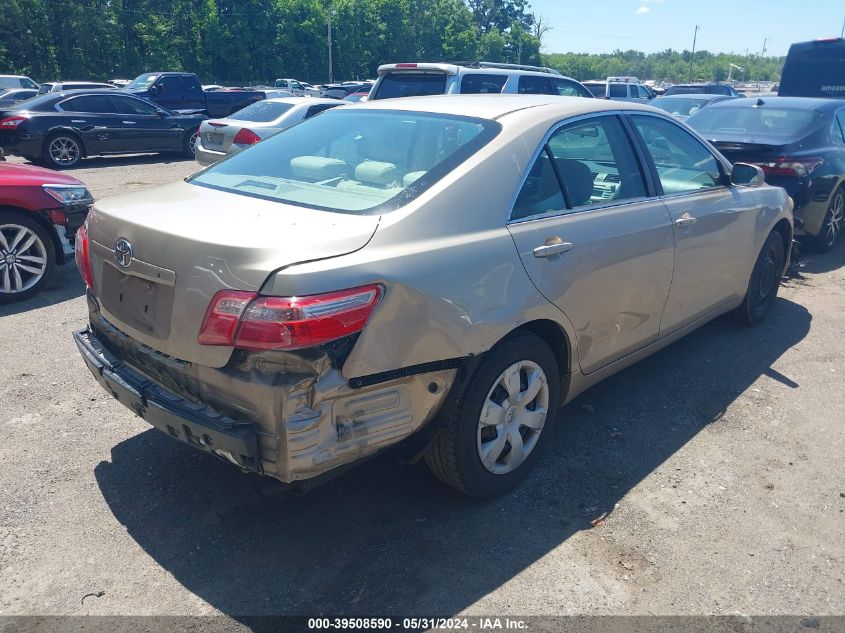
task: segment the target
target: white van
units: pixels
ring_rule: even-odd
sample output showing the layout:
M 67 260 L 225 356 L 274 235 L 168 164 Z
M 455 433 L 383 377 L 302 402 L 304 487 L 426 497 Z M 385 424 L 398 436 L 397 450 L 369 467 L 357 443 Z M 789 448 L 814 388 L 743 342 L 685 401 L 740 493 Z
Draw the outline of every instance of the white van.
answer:
M 9 75 L 0 75 L 0 88 L 5 89 L 17 89 L 21 88 L 30 89 L 38 89 L 40 86 L 27 76 Z
M 439 94 L 467 94 L 490 93 L 515 94 L 545 94 L 593 98 L 592 93 L 576 80 L 562 75 L 554 69 L 542 67 L 484 62 L 477 62 L 470 64 L 442 63 L 401 63 L 381 65 L 378 69 L 378 78 L 369 96 L 370 100 Z

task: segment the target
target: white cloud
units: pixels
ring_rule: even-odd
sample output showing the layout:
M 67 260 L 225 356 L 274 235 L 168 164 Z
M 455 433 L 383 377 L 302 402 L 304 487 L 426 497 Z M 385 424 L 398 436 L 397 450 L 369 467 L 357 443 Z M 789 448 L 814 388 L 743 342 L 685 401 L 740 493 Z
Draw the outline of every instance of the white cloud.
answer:
M 650 8 L 646 6 L 641 6 L 635 11 L 635 15 L 641 15 L 646 14 L 651 12 Z

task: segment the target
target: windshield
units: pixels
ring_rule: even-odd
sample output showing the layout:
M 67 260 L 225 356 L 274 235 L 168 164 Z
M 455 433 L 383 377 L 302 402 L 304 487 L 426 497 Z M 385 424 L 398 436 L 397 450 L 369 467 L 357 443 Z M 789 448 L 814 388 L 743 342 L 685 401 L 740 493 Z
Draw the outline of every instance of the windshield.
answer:
M 254 103 L 244 108 L 229 116 L 228 119 L 255 122 L 270 122 L 277 119 L 294 106 L 292 104 L 266 101 L 262 100 Z
M 146 90 L 154 83 L 159 76 L 158 74 L 148 73 L 139 76 L 129 84 L 126 88 L 130 90 Z
M 661 97 L 652 101 L 651 105 L 677 116 L 689 116 L 696 113 L 710 101 L 707 99 L 681 98 L 669 98 Z
M 445 90 L 447 75 L 443 72 L 392 72 L 384 75 L 377 92 L 372 98 L 377 99 L 399 98 L 404 97 L 443 94 Z
M 703 109 L 688 119 L 686 123 L 701 133 L 712 138 L 715 135 L 771 136 L 794 137 L 798 136 L 808 128 L 819 115 L 815 111 L 783 108 L 757 107 L 723 107 L 715 106 Z
M 346 110 L 337 108 L 294 126 L 224 160 L 190 178 L 188 182 L 229 192 L 307 207 L 346 213 L 371 213 L 392 210 L 408 202 L 439 180 L 496 136 L 502 127 L 494 121 L 440 114 L 375 110 Z

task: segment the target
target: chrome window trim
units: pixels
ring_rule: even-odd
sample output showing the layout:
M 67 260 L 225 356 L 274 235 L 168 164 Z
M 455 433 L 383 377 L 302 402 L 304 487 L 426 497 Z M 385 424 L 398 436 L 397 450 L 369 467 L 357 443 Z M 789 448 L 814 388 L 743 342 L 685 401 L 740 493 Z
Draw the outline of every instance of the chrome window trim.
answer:
M 623 115 L 626 111 L 622 109 L 615 109 L 579 115 L 556 122 L 544 136 L 539 146 L 534 152 L 525 170 L 520 179 L 519 184 L 512 196 L 509 208 L 509 215 L 506 225 L 515 224 L 541 219 L 616 207 L 643 200 L 653 200 L 660 196 L 645 196 L 598 204 L 586 205 L 547 212 L 516 219 L 512 218 L 514 207 L 520 193 L 536 161 L 553 135 L 564 126 L 584 120 Z M 639 163 L 639 157 L 631 139 L 632 150 Z M 648 189 L 646 180 L 643 186 Z M 641 174 L 647 179 L 647 174 Z M 624 123 L 620 122 L 624 130 Z M 626 136 L 628 131 L 625 128 Z

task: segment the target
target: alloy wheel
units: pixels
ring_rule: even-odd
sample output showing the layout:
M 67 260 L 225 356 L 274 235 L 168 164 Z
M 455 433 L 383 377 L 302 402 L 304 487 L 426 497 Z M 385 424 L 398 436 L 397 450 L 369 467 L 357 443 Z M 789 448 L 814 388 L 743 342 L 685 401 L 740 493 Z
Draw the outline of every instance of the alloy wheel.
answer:
M 195 130 L 189 139 L 189 148 L 192 154 L 196 154 L 198 138 L 198 132 L 199 131 Z
M 477 432 L 477 450 L 482 463 L 487 470 L 498 475 L 510 473 L 520 466 L 535 447 L 548 416 L 549 388 L 546 376 L 541 367 L 532 361 L 524 360 L 512 364 L 501 373 L 490 390 L 482 407 Z
M 44 277 L 48 264 L 48 259 L 45 245 L 35 232 L 24 226 L 13 224 L 0 225 L 0 291 L 4 294 L 16 294 L 27 291 L 34 286 Z
M 56 164 L 64 166 L 70 166 L 75 164 L 79 159 L 81 154 L 79 145 L 77 141 L 69 137 L 60 136 L 53 139 L 50 143 L 48 150 L 50 157 Z
M 835 193 L 823 230 L 825 235 L 825 246 L 832 247 L 837 240 L 843 224 L 845 220 L 845 192 L 840 190 Z

